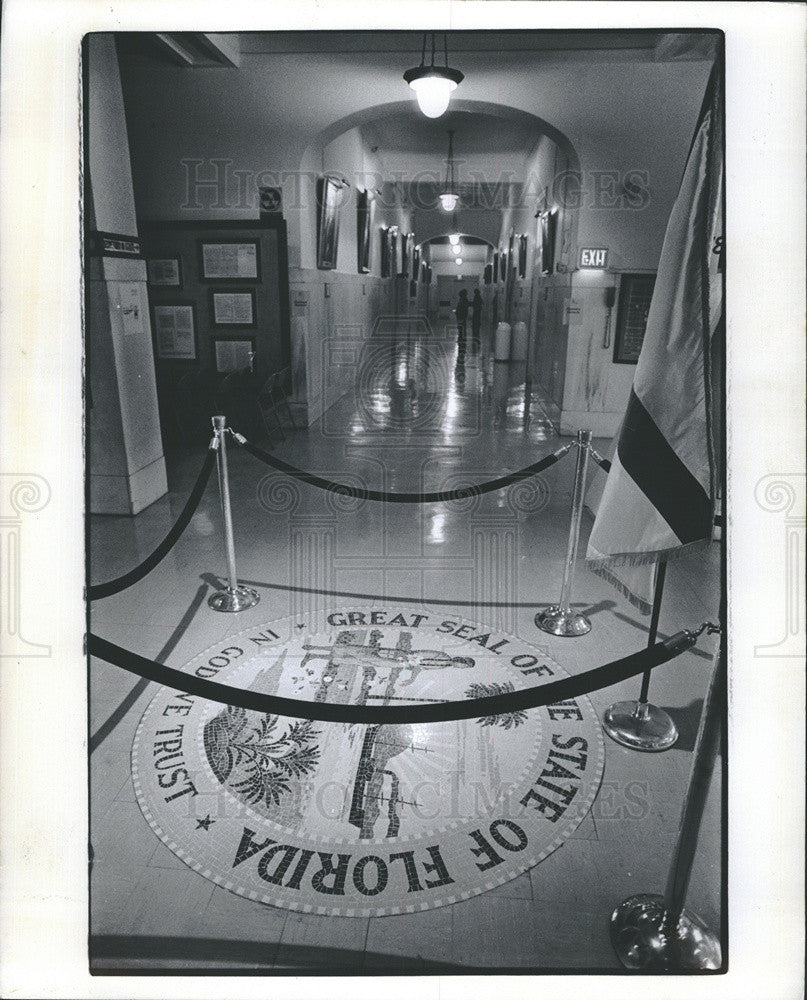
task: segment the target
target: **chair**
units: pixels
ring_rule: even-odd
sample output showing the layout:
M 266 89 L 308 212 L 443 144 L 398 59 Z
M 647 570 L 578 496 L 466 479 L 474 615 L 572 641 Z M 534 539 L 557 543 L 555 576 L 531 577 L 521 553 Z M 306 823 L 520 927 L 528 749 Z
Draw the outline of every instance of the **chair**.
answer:
M 297 429 L 287 397 L 286 387 L 290 380 L 290 368 L 286 367 L 270 375 L 258 394 L 258 405 L 267 433 L 271 438 L 272 434 L 267 417 L 267 411 L 272 415 L 283 440 L 287 440 L 280 412 L 280 407 L 285 408 L 291 427 Z

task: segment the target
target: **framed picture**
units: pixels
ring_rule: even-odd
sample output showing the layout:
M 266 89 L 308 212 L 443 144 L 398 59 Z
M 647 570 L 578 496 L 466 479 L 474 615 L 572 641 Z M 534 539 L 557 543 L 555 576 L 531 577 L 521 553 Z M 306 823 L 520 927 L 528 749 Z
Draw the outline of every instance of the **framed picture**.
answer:
M 255 339 L 234 339 L 218 337 L 213 337 L 212 342 L 214 366 L 217 373 L 226 373 L 251 368 L 255 353 Z
M 337 261 L 339 226 L 339 210 L 343 183 L 336 178 L 327 175 L 317 180 L 317 269 L 335 269 Z
M 541 271 L 542 275 L 550 275 L 554 269 L 554 260 L 555 240 L 557 224 L 557 209 L 541 212 L 540 218 Z
M 252 281 L 257 283 L 260 279 L 259 239 L 243 240 L 233 240 L 199 241 L 200 255 L 200 276 L 202 281 Z
M 398 248 L 399 244 L 398 231 L 397 227 L 390 227 L 388 232 L 389 246 L 390 272 L 390 276 L 394 277 L 398 274 L 399 266 L 399 259 Z
M 357 204 L 357 261 L 359 273 L 370 273 L 372 220 L 374 212 L 374 197 L 372 192 L 366 191 L 358 191 Z
M 399 271 L 400 275 L 407 277 L 411 274 L 411 267 L 414 251 L 414 233 L 401 234 L 401 252 L 400 267 Z
M 228 327 L 257 327 L 255 292 L 251 289 L 211 289 L 209 293 L 210 309 L 210 323 L 213 328 Z
M 526 277 L 527 269 L 528 234 L 523 234 L 519 236 L 518 251 L 518 271 L 519 277 L 523 279 Z
M 157 303 L 153 307 L 153 334 L 158 358 L 167 359 L 195 360 L 196 356 L 196 335 L 195 306 L 193 302 Z
M 381 247 L 381 277 L 386 278 L 390 276 L 390 263 L 389 231 L 387 227 L 381 227 L 380 231 Z
M 391 226 L 382 229 L 382 277 L 394 277 L 398 272 L 397 248 L 398 244 L 397 235 L 397 227 Z
M 644 337 L 649 310 L 656 278 L 655 274 L 641 273 L 643 274 L 621 274 L 616 329 L 614 340 L 613 362 L 620 364 L 637 364 Z
M 148 284 L 154 287 L 181 287 L 182 283 L 180 258 L 169 258 L 151 259 L 147 260 Z

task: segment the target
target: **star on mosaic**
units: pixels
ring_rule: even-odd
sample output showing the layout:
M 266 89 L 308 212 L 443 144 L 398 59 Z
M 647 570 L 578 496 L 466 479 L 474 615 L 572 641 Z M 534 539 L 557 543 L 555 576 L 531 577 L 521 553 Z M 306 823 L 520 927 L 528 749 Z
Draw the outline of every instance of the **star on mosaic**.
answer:
M 203 819 L 197 819 L 197 824 L 196 829 L 203 829 L 207 832 L 209 828 L 216 821 L 212 819 L 209 814 Z

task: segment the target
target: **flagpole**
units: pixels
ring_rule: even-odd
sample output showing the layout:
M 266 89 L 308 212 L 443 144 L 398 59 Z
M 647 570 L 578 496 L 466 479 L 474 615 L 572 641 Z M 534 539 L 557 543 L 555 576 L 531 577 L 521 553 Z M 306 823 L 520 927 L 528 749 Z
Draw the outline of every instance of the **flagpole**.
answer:
M 679 736 L 674 722 L 666 711 L 649 703 L 648 698 L 651 670 L 644 672 L 638 701 L 622 701 L 612 704 L 605 712 L 603 718 L 603 728 L 612 739 L 624 746 L 644 752 L 661 752 L 673 746 Z M 666 560 L 661 560 L 657 568 L 652 611 L 648 637 L 648 647 L 655 645 L 666 574 Z
M 694 750 L 690 782 L 681 814 L 679 831 L 664 894 L 637 894 L 623 901 L 613 912 L 611 918 L 611 942 L 624 967 L 636 970 L 659 971 L 719 969 L 721 964 L 721 948 L 718 936 L 694 913 L 686 909 L 684 905 L 697 848 L 706 801 L 716 761 L 720 751 L 723 706 L 726 693 L 726 676 L 722 642 L 715 653 L 712 678 L 705 700 Z
M 588 461 L 592 432 L 588 430 L 578 430 L 576 439 L 577 453 L 571 517 L 566 559 L 559 603 L 548 607 L 536 614 L 534 621 L 537 627 L 553 635 L 568 637 L 584 635 L 591 630 L 591 622 L 583 613 L 571 611 L 571 593 L 577 554 L 582 517 Z
M 658 564 L 654 592 L 654 598 L 648 637 L 648 647 L 654 645 L 656 641 L 667 566 L 666 560 L 661 560 Z M 649 690 L 649 686 L 652 670 L 647 670 L 643 675 L 639 701 L 647 703 Z

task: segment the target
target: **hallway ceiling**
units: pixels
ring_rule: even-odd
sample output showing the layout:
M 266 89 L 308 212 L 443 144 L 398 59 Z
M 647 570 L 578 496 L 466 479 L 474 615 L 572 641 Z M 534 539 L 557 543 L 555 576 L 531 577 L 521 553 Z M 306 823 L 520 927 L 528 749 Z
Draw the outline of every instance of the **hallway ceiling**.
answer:
M 466 74 L 446 115 L 434 121 L 421 115 L 401 74 L 420 61 L 422 32 L 325 32 L 247 33 L 216 38 L 235 52 L 235 66 L 180 65 L 152 34 L 117 36 L 129 135 L 139 178 L 162 177 L 179 192 L 187 157 L 224 157 L 240 169 L 276 171 L 300 170 L 305 150 L 321 148 L 340 134 L 358 125 L 385 172 L 411 178 L 418 172 L 431 171 L 438 184 L 444 175 L 448 128 L 456 128 L 456 159 L 464 164 L 459 180 L 468 181 L 473 170 L 498 183 L 512 171 L 517 179 L 544 130 L 567 138 L 578 154 L 583 170 L 590 163 L 611 163 L 627 170 L 654 163 L 660 189 L 677 182 L 697 116 L 710 64 L 710 36 L 703 34 L 609 31 L 598 32 L 474 31 L 448 33 L 449 64 Z M 160 217 L 159 194 L 136 178 L 143 215 Z M 309 162 L 316 170 L 317 152 Z
M 665 34 L 659 31 L 568 31 L 472 30 L 448 32 L 449 58 L 453 53 L 474 52 L 558 51 L 583 53 L 588 51 L 615 52 L 624 49 L 653 51 Z M 239 35 L 241 53 L 264 54 L 291 51 L 302 53 L 411 53 L 415 63 L 419 62 L 423 37 L 423 31 L 396 31 L 367 30 L 363 31 L 283 32 L 244 32 Z M 438 50 L 442 45 L 443 32 L 437 32 Z
M 564 32 L 506 31 L 448 32 L 449 63 L 466 73 L 450 111 L 432 122 L 419 113 L 401 74 L 420 61 L 422 32 L 325 32 L 244 33 L 239 35 L 240 65 L 233 68 L 179 65 L 153 35 L 134 33 L 118 38 L 127 97 L 138 113 L 151 119 L 153 129 L 186 130 L 190 116 L 223 137 L 263 127 L 267 146 L 272 148 L 272 128 L 281 127 L 284 140 L 307 142 L 339 121 L 368 108 L 394 104 L 410 105 L 374 122 L 383 149 L 429 154 L 445 164 L 446 128 L 457 126 L 465 155 L 490 151 L 528 151 L 538 138 L 522 125 L 507 121 L 507 108 L 519 108 L 547 121 L 573 140 L 579 134 L 625 136 L 635 131 L 637 117 L 655 116 L 663 124 L 667 99 L 692 86 L 692 60 L 704 60 L 706 36 L 642 31 Z M 465 119 L 457 104 L 469 102 L 499 106 L 495 117 L 477 119 L 472 128 L 463 129 Z

